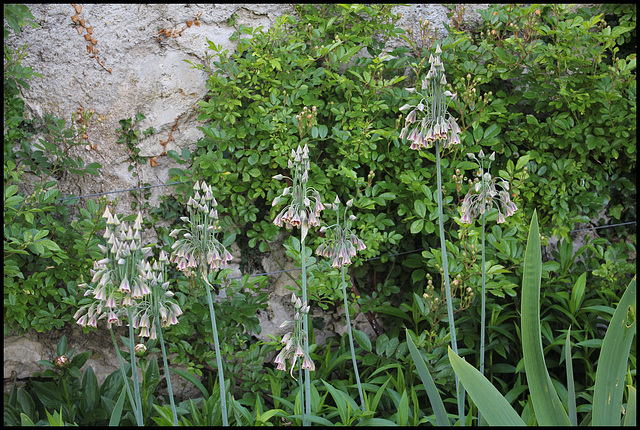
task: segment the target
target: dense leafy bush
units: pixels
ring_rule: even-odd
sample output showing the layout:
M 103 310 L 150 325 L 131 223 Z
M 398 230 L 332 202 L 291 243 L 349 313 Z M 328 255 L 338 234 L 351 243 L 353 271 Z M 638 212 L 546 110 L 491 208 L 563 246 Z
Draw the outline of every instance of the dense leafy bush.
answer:
M 105 202 L 88 201 L 77 217 L 69 201 L 61 203 L 57 201 L 61 196 L 56 184 L 64 172 L 77 175 L 96 174 L 101 166 L 97 163 L 86 165 L 80 157 L 72 157 L 67 153 L 71 147 L 81 144 L 84 126 L 90 117 L 90 112 L 75 112 L 68 127 L 65 121 L 47 116 L 41 124 L 24 119 L 24 103 L 19 96 L 19 87 L 28 88 L 28 80 L 39 75 L 19 63 L 26 53 L 26 47 L 14 52 L 5 44 L 4 51 L 4 187 L 3 206 L 4 228 L 4 330 L 13 329 L 20 331 L 33 328 L 39 331 L 62 327 L 75 311 L 76 295 L 78 280 L 86 273 L 97 253 L 97 240 L 93 236 L 105 224 L 99 217 Z M 4 16 L 11 29 L 16 33 L 28 22 L 33 27 L 37 27 L 26 5 L 4 5 Z M 24 188 L 27 176 L 34 178 L 32 191 Z M 11 33 L 5 25 L 4 30 L 5 40 Z

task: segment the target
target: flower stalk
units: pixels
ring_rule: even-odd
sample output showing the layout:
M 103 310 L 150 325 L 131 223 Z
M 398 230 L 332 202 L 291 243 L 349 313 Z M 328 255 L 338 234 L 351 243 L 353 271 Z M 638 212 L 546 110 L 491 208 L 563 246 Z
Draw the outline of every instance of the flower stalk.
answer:
M 407 103 L 400 108 L 401 111 L 409 111 L 405 119 L 405 125 L 400 133 L 400 138 L 405 139 L 411 142 L 410 149 L 416 150 L 429 149 L 435 144 L 437 176 L 437 187 L 438 219 L 441 247 L 443 276 L 447 305 L 447 311 L 452 350 L 457 353 L 457 345 L 450 280 L 443 220 L 442 186 L 440 153 L 442 149 L 461 143 L 460 136 L 461 130 L 453 117 L 448 111 L 448 105 L 458 96 L 447 89 L 447 82 L 443 63 L 440 58 L 441 48 L 437 44 L 434 55 L 429 56 L 430 69 L 421 83 L 421 88 L 407 89 L 417 95 L 417 104 Z M 464 424 L 464 389 L 455 375 L 459 419 Z
M 355 215 L 351 215 L 347 218 L 345 209 L 341 220 L 339 212 L 340 201 L 337 195 L 332 207 L 336 214 L 336 224 L 328 227 L 323 226 L 320 231 L 327 234 L 328 240 L 316 249 L 316 254 L 332 259 L 332 268 L 341 268 L 341 280 L 340 289 L 342 290 L 348 336 L 350 345 L 351 356 L 355 374 L 361 405 L 362 411 L 366 411 L 366 405 L 365 401 L 357 364 L 348 304 L 346 286 L 346 266 L 351 265 L 351 258 L 356 255 L 356 250 L 360 251 L 366 249 L 366 244 L 350 231 L 351 223 L 356 219 Z M 346 203 L 347 209 L 353 205 L 353 198 Z
M 126 315 L 129 322 L 129 346 L 134 394 L 130 393 L 119 350 L 114 336 L 114 345 L 119 358 L 124 381 L 138 426 L 144 425 L 143 420 L 135 355 L 133 310 L 137 305 L 138 301 L 151 292 L 145 286 L 140 272 L 144 264 L 144 253 L 148 250 L 141 245 L 142 214 L 138 213 L 133 225 L 120 221 L 118 215 L 112 215 L 107 206 L 103 215 L 106 220 L 107 227 L 102 237 L 106 240 L 107 247 L 100 243 L 99 247 L 105 257 L 94 262 L 94 267 L 90 272 L 92 276 L 89 284 L 83 283 L 78 285 L 85 288 L 83 304 L 74 316 L 78 324 L 84 326 L 96 327 L 99 319 L 107 319 L 107 328 L 111 329 L 113 324 L 122 325 L 122 318 Z
M 301 239 L 300 243 L 302 278 L 302 302 L 307 304 L 307 284 L 305 239 L 310 226 L 318 226 L 320 213 L 325 208 L 321 201 L 320 194 L 316 189 L 307 186 L 309 171 L 310 167 L 308 147 L 305 143 L 304 147 L 298 146 L 297 150 L 292 150 L 288 166 L 291 170 L 293 178 L 286 177 L 280 174 L 272 177 L 277 180 L 287 178 L 292 181 L 292 185 L 284 189 L 282 193 L 273 200 L 272 206 L 276 206 L 283 199 L 288 199 L 291 195 L 291 203 L 284 208 L 274 219 L 273 223 L 281 228 L 284 224 L 286 228 L 301 227 Z M 311 411 L 310 398 L 310 365 L 304 371 L 304 386 L 303 425 L 310 425 L 304 417 L 310 415 Z M 303 341 L 305 357 L 309 357 L 308 335 L 310 330 L 307 313 L 304 312 L 302 324 L 304 335 Z M 304 129 L 308 129 L 311 123 L 305 122 Z M 308 120 L 313 121 L 313 114 L 308 114 Z M 302 137 L 303 127 L 300 132 Z
M 481 149 L 478 156 L 469 152 L 467 156 L 479 163 L 480 168 L 475 179 L 463 201 L 461 208 L 462 212 L 462 223 L 471 224 L 476 216 L 480 213 L 482 226 L 481 243 L 482 258 L 481 267 L 482 272 L 481 301 L 480 357 L 479 362 L 480 373 L 484 375 L 485 358 L 486 292 L 485 236 L 486 220 L 486 212 L 495 205 L 498 210 L 497 223 L 505 223 L 505 218 L 514 214 L 517 210 L 517 206 L 510 200 L 509 191 L 509 182 L 499 177 L 492 177 L 488 170 L 495 159 L 495 151 L 487 157 Z M 478 423 L 482 416 L 478 410 Z M 485 162 L 487 166 L 485 171 Z
M 173 250 L 170 261 L 176 264 L 178 269 L 189 275 L 195 270 L 205 286 L 211 319 L 219 382 L 223 426 L 228 426 L 228 417 L 226 401 L 226 388 L 223 365 L 220 350 L 215 313 L 211 291 L 213 287 L 209 280 L 209 275 L 226 267 L 232 256 L 222 243 L 216 239 L 216 233 L 220 228 L 216 200 L 213 196 L 212 188 L 203 181 L 201 183 L 196 181 L 193 188 L 195 195 L 189 198 L 187 205 L 190 217 L 180 217 L 186 226 L 172 231 L 169 235 L 177 239 L 172 246 Z

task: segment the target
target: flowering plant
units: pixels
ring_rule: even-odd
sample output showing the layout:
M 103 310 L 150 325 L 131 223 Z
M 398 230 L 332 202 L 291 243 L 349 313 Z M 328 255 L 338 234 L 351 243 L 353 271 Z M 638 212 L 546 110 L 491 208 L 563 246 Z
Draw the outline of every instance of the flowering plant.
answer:
M 217 240 L 216 233 L 220 229 L 218 213 L 216 208 L 217 202 L 213 195 L 211 186 L 203 182 L 196 181 L 193 188 L 196 194 L 188 199 L 187 206 L 189 213 L 189 217 L 180 217 L 187 226 L 171 231 L 170 236 L 177 239 L 172 246 L 173 251 L 171 255 L 170 261 L 176 264 L 179 270 L 184 271 L 187 275 L 192 274 L 192 269 L 197 273 L 206 286 L 207 298 L 211 319 L 219 382 L 223 425 L 228 427 L 228 420 L 226 402 L 226 389 L 215 314 L 211 292 L 213 286 L 209 280 L 209 275 L 218 271 L 228 266 L 228 262 L 233 258 L 231 254 L 221 242 Z
M 484 374 L 486 304 L 486 276 L 485 253 L 485 217 L 487 210 L 496 205 L 498 210 L 497 223 L 504 223 L 506 218 L 514 214 L 517 210 L 517 206 L 510 200 L 509 191 L 510 187 L 507 181 L 499 177 L 492 177 L 488 170 L 495 159 L 495 151 L 487 157 L 481 149 L 477 157 L 474 153 L 467 153 L 468 158 L 478 161 L 480 168 L 475 179 L 470 188 L 461 205 L 462 216 L 461 221 L 466 224 L 471 224 L 479 213 L 482 217 L 482 265 L 481 320 L 480 356 L 479 371 Z M 480 411 L 477 418 L 480 419 Z
M 308 232 L 309 226 L 318 226 L 320 222 L 320 214 L 325 208 L 321 201 L 320 193 L 314 188 L 307 186 L 308 174 L 310 167 L 308 147 L 305 143 L 304 149 L 299 144 L 297 150 L 291 150 L 291 157 L 288 162 L 288 166 L 292 173 L 293 178 L 287 177 L 281 174 L 275 175 L 273 179 L 280 180 L 287 178 L 292 181 L 292 185 L 285 188 L 282 193 L 274 199 L 271 206 L 275 206 L 286 196 L 291 196 L 291 203 L 284 208 L 274 219 L 274 224 L 282 228 L 283 222 L 288 230 L 294 227 L 301 227 L 301 239 L 300 244 L 301 248 L 302 290 L 302 302 L 307 304 L 306 254 L 304 241 Z M 303 424 L 308 424 L 304 416 L 311 414 L 309 369 L 304 370 L 304 395 L 302 389 L 300 394 L 304 396 L 304 402 Z M 302 315 L 302 329 L 305 334 L 303 338 L 305 356 L 308 357 L 309 352 L 308 339 L 309 328 L 307 312 Z M 315 117 L 315 109 L 313 114 L 307 115 L 307 119 L 313 121 Z M 304 128 L 299 128 L 301 137 L 306 132 Z M 306 121 L 305 125 L 307 129 L 313 122 Z
M 471 224 L 473 220 L 478 214 L 485 215 L 485 211 L 495 205 L 498 209 L 497 223 L 501 223 L 505 222 L 505 218 L 514 214 L 517 210 L 515 203 L 511 201 L 509 193 L 510 186 L 507 181 L 499 177 L 494 177 L 488 172 L 488 168 L 495 159 L 495 151 L 488 158 L 481 149 L 478 155 L 470 153 L 466 156 L 479 162 L 481 166 L 473 185 L 463 200 L 461 208 L 462 214 L 461 221 L 466 224 Z M 486 172 L 483 162 L 489 159 L 489 165 Z
M 295 226 L 301 228 L 301 241 L 304 241 L 308 231 L 309 226 L 319 226 L 319 219 L 321 211 L 325 208 L 321 201 L 320 194 L 315 188 L 307 187 L 308 177 L 308 172 L 310 167 L 308 147 L 306 144 L 303 148 L 298 146 L 297 150 L 291 150 L 291 158 L 288 162 L 288 167 L 292 170 L 293 178 L 288 177 L 281 174 L 276 175 L 272 178 L 279 180 L 286 178 L 290 179 L 294 184 L 283 189 L 282 193 L 273 200 L 272 206 L 276 206 L 288 196 L 291 196 L 291 203 L 283 208 L 273 221 L 275 225 L 282 227 L 284 222 L 286 229 L 291 229 Z
M 144 271 L 144 255 L 148 248 L 141 247 L 142 214 L 138 213 L 133 225 L 120 221 L 118 215 L 112 215 L 107 206 L 103 215 L 107 224 L 103 237 L 110 246 L 98 245 L 105 258 L 94 262 L 94 268 L 90 270 L 92 277 L 90 284 L 82 283 L 78 286 L 87 288 L 83 296 L 89 297 L 88 302 L 79 308 L 74 317 L 79 325 L 96 327 L 98 319 L 106 318 L 119 361 L 123 379 L 127 381 L 123 364 L 112 328 L 113 324 L 122 325 L 122 318 L 126 314 L 129 321 L 129 348 L 135 397 L 134 399 L 126 382 L 125 386 L 131 402 L 134 406 L 137 425 L 143 425 L 142 411 L 136 367 L 134 340 L 134 327 L 136 323 L 133 316 L 133 311 L 140 299 L 152 292 L 142 275 Z
M 457 344 L 450 283 L 448 261 L 443 218 L 442 187 L 442 180 L 440 156 L 440 149 L 461 142 L 459 135 L 461 131 L 455 120 L 447 110 L 450 103 L 457 96 L 446 89 L 447 83 L 444 65 L 439 57 L 443 50 L 436 44 L 435 55 L 431 54 L 429 58 L 430 70 L 422 81 L 420 91 L 413 88 L 407 90 L 418 95 L 418 104 L 404 104 L 399 111 L 406 111 L 414 107 L 405 118 L 405 126 L 400 133 L 400 138 L 405 138 L 411 142 L 410 149 L 417 150 L 430 148 L 435 142 L 437 178 L 438 215 L 442 257 L 443 278 L 447 302 L 447 308 L 452 350 L 457 353 Z M 459 417 L 464 423 L 464 395 L 456 375 L 456 388 Z
M 316 254 L 332 259 L 332 268 L 341 268 L 341 289 L 343 293 L 343 297 L 348 335 L 349 337 L 351 354 L 359 393 L 360 397 L 362 410 L 366 410 L 366 405 L 358 371 L 349 312 L 346 289 L 345 267 L 351 264 L 351 258 L 356 256 L 356 251 L 361 251 L 367 248 L 364 242 L 355 235 L 350 229 L 352 221 L 355 221 L 356 217 L 352 214 L 347 218 L 346 207 L 341 220 L 339 211 L 340 201 L 337 195 L 331 207 L 335 211 L 336 217 L 336 223 L 328 227 L 324 226 L 319 230 L 323 233 L 327 233 L 327 240 L 316 248 Z M 347 209 L 353 206 L 353 198 L 346 202 Z

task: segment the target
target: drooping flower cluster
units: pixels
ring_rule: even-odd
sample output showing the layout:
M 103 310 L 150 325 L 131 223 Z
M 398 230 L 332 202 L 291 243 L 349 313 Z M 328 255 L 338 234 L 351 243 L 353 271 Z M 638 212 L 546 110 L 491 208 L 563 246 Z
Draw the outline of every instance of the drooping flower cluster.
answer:
M 296 363 L 299 357 L 302 361 L 301 369 L 315 370 L 315 366 L 313 362 L 304 350 L 303 345 L 306 335 L 302 327 L 304 315 L 308 314 L 310 308 L 306 302 L 302 302 L 294 293 L 291 300 L 294 306 L 295 313 L 293 324 L 294 324 L 293 331 L 286 333 L 280 342 L 285 345 L 274 360 L 278 370 L 287 370 L 287 360 L 290 365 L 290 373 L 293 378 L 297 380 L 293 375 L 293 371 Z M 293 322 L 290 321 L 286 321 L 279 326 L 283 328 Z
M 166 272 L 165 263 L 168 259 L 165 252 L 161 250 L 159 260 L 151 264 L 147 260 L 140 266 L 140 275 L 151 292 L 136 303 L 135 310 L 132 319 L 132 324 L 135 329 L 140 329 L 139 334 L 140 337 L 148 337 L 152 339 L 157 339 L 156 315 L 160 317 L 160 327 L 167 327 L 178 323 L 177 317 L 183 313 L 177 302 L 173 299 L 174 295 L 169 289 L 169 281 L 165 281 L 166 277 Z
M 353 233 L 350 228 L 350 222 L 356 219 L 355 215 L 350 215 L 348 219 L 343 219 L 341 224 L 340 222 L 339 209 L 340 201 L 337 195 L 332 207 L 336 213 L 337 223 L 328 227 L 323 226 L 320 230 L 321 233 L 327 233 L 327 240 L 319 245 L 316 250 L 316 254 L 332 259 L 332 267 L 337 268 L 350 265 L 352 257 L 355 257 L 357 251 L 361 251 L 367 248 L 364 242 Z M 353 198 L 346 203 L 347 208 L 353 206 Z M 346 208 L 343 214 L 343 218 L 346 218 Z
M 212 192 L 212 188 L 203 181 L 200 184 L 197 180 L 194 186 L 195 195 L 189 198 L 187 205 L 190 217 L 180 217 L 187 227 L 172 230 L 170 236 L 178 239 L 172 246 L 173 250 L 170 261 L 176 264 L 179 270 L 184 271 L 193 268 L 207 274 L 210 270 L 217 271 L 227 266 L 232 257 L 231 253 L 216 238 L 216 232 L 220 229 L 217 208 L 217 202 Z
M 490 164 L 495 158 L 495 152 L 487 157 L 481 149 L 477 157 L 473 154 L 466 154 L 470 158 L 479 161 L 481 167 L 473 185 L 463 200 L 461 207 L 462 215 L 461 221 L 466 224 L 471 224 L 474 218 L 479 214 L 483 214 L 495 205 L 498 210 L 497 223 L 501 223 L 505 222 L 506 218 L 512 215 L 517 211 L 517 207 L 514 202 L 510 200 L 509 189 L 510 187 L 508 182 L 500 177 L 493 177 L 488 171 L 484 171 L 484 167 L 483 163 L 487 158 Z
M 99 319 L 107 318 L 107 327 L 111 328 L 112 324 L 122 325 L 121 318 L 126 307 L 135 305 L 135 301 L 141 299 L 151 291 L 139 273 L 140 268 L 143 263 L 144 253 L 148 250 L 142 248 L 140 235 L 142 216 L 140 212 L 132 225 L 120 221 L 117 215 L 112 215 L 107 207 L 103 215 L 107 220 L 107 227 L 102 237 L 107 240 L 107 247 L 99 243 L 99 247 L 105 257 L 94 262 L 94 267 L 90 270 L 92 277 L 90 283 L 83 283 L 78 286 L 86 288 L 84 296 L 93 299 L 79 308 L 74 317 L 79 325 L 96 327 Z
M 289 178 L 294 184 L 285 188 L 282 193 L 273 200 L 272 206 L 276 206 L 283 199 L 287 196 L 291 196 L 291 203 L 284 208 L 274 219 L 274 224 L 282 228 L 283 222 L 288 230 L 294 227 L 301 227 L 302 236 L 301 240 L 303 241 L 308 231 L 309 226 L 318 226 L 320 222 L 319 218 L 321 211 L 325 208 L 321 201 L 320 193 L 315 189 L 311 187 L 307 187 L 308 177 L 308 172 L 310 167 L 308 147 L 305 143 L 304 149 L 298 146 L 297 151 L 292 150 L 288 166 L 292 171 L 293 178 Z M 277 180 L 281 180 L 288 177 L 279 174 L 272 177 Z
M 403 112 L 412 109 L 405 118 L 405 125 L 400 134 L 400 138 L 412 141 L 410 148 L 416 150 L 431 148 L 434 142 L 439 141 L 444 148 L 461 142 L 459 135 L 461 131 L 455 120 L 447 110 L 449 103 L 455 99 L 456 95 L 445 89 L 447 83 L 443 64 L 440 58 L 441 50 L 438 44 L 435 51 L 435 57 L 431 54 L 429 60 L 431 66 L 429 71 L 421 83 L 421 90 L 409 89 L 420 97 L 417 104 L 405 104 L 399 109 Z

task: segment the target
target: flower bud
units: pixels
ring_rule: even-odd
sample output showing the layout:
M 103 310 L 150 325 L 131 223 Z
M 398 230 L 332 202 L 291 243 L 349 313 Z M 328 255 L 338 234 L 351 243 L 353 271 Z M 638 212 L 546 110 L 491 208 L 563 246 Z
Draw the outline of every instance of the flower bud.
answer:
M 138 344 L 134 346 L 135 355 L 139 357 L 143 357 L 147 351 L 147 349 L 145 345 L 143 344 Z
M 61 369 L 63 369 L 69 365 L 70 361 L 66 355 L 61 355 L 57 357 L 55 361 L 55 366 Z

